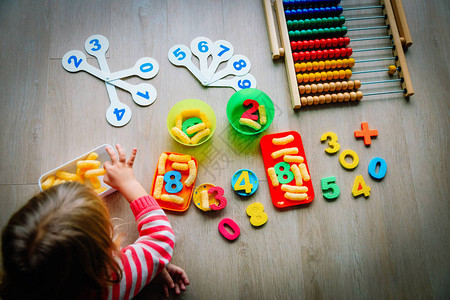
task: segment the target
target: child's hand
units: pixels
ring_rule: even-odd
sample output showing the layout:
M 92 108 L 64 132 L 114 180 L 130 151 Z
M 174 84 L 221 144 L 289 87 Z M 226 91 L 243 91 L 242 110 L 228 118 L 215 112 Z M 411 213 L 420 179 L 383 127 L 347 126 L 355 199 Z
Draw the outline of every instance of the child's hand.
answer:
M 148 195 L 144 188 L 141 185 L 135 178 L 132 167 L 136 156 L 137 150 L 138 149 L 134 148 L 128 161 L 126 159 L 125 153 L 122 147 L 118 143 L 116 146 L 119 156 L 117 157 L 116 153 L 109 147 L 105 148 L 111 158 L 111 162 L 108 161 L 104 163 L 104 166 L 106 173 L 103 178 L 105 183 L 121 192 L 122 194 L 130 203 L 137 198 Z
M 164 296 L 169 299 L 169 288 L 175 290 L 176 295 L 182 294 L 181 292 L 186 290 L 186 285 L 189 285 L 189 280 L 185 271 L 181 268 L 172 264 L 168 264 L 161 272 L 159 275 L 160 276 L 160 280 L 163 286 Z

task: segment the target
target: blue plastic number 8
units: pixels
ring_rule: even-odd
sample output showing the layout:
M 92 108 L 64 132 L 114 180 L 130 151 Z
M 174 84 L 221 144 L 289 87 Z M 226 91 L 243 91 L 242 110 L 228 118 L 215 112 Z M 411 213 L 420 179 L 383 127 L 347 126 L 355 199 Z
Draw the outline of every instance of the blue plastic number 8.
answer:
M 165 190 L 169 193 L 177 193 L 182 190 L 183 186 L 183 185 L 180 181 L 182 177 L 180 172 L 176 171 L 168 171 L 164 176 L 164 181 L 166 182 L 165 186 Z

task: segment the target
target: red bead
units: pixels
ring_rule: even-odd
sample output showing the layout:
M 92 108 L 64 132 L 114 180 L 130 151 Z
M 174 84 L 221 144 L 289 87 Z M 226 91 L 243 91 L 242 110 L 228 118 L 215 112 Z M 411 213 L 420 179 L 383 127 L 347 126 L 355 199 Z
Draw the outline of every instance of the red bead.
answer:
M 323 51 L 321 50 L 317 50 L 317 58 L 320 59 L 323 57 Z
M 341 52 L 340 49 L 334 49 L 334 54 L 336 58 L 339 58 L 341 56 Z
M 310 60 L 310 51 L 305 51 L 305 60 Z
M 295 42 L 291 42 L 291 46 L 292 50 L 297 50 L 297 43 Z
M 321 44 L 319 39 L 315 39 L 317 40 L 314 40 L 314 47 L 316 48 L 320 48 L 320 44 Z
M 338 43 L 338 39 L 336 38 L 332 38 L 332 45 L 333 47 L 337 47 Z
M 306 53 L 302 51 L 298 53 L 299 55 L 299 60 L 302 60 L 300 61 L 304 60 L 305 54 Z
M 332 43 L 332 40 L 329 38 L 327 38 L 326 41 L 326 47 L 331 47 Z
M 335 53 L 334 49 L 329 49 L 329 58 L 334 58 L 335 54 Z
M 341 46 L 344 44 L 344 40 L 343 37 L 339 37 L 338 40 L 338 45 Z
M 344 37 L 344 46 L 347 46 L 350 42 L 350 38 L 348 37 Z
M 311 59 L 313 60 L 317 58 L 317 52 L 313 50 L 312 52 L 311 50 Z
M 346 48 L 345 49 L 344 47 L 340 49 L 341 57 L 347 57 Z
M 295 53 L 294 51 L 293 56 L 294 61 L 298 61 L 299 55 L 296 51 Z
M 320 47 L 321 45 L 321 48 L 325 48 L 326 46 L 326 40 L 325 39 L 321 39 L 320 41 L 321 43 Z
M 324 59 L 328 58 L 329 53 L 328 49 L 324 49 L 323 52 L 323 57 Z
M 352 48 L 348 47 L 347 49 L 346 47 L 346 51 L 347 57 L 350 57 L 352 54 L 353 53 Z

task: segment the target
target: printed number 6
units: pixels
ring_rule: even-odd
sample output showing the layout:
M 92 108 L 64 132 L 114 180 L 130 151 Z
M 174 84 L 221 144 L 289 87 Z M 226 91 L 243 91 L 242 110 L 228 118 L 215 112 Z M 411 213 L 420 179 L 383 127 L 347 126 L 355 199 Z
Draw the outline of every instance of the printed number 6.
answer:
M 207 45 L 207 41 L 202 41 L 198 43 L 198 50 L 203 53 L 207 52 L 209 49 L 209 47 Z
M 175 56 L 176 58 L 177 56 L 178 60 L 182 60 L 186 58 L 186 53 L 179 48 L 177 48 L 173 53 Z M 179 57 L 180 56 L 182 57 Z

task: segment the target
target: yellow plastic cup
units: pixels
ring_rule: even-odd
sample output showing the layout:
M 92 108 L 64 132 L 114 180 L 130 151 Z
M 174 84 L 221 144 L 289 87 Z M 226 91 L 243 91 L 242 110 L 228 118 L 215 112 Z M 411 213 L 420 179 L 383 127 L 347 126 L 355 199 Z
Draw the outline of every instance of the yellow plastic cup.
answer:
M 213 134 L 216 128 L 216 117 L 214 112 L 212 108 L 206 103 L 200 100 L 194 99 L 185 99 L 175 104 L 171 109 L 168 114 L 167 119 L 167 126 L 169 133 L 172 137 L 175 140 L 181 144 L 187 146 L 197 146 L 202 144 L 209 140 Z M 189 144 L 182 142 L 179 138 L 172 134 L 171 130 L 175 125 L 176 118 L 181 112 L 190 109 L 200 109 L 200 111 L 206 114 L 206 116 L 211 124 L 211 130 L 210 134 L 202 139 L 196 144 Z

